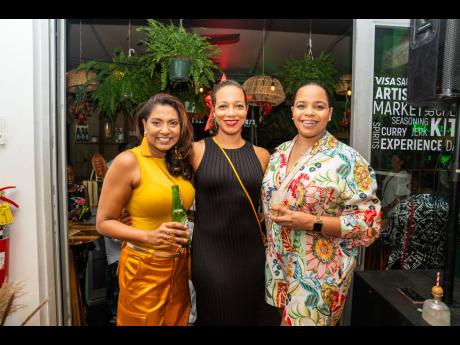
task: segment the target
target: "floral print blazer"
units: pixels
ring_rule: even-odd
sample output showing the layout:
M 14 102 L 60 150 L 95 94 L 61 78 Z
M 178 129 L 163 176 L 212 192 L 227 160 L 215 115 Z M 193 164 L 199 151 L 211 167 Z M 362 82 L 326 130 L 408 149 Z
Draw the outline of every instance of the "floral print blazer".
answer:
M 327 236 L 307 231 L 291 231 L 267 219 L 267 227 L 268 251 L 281 256 L 290 252 L 306 256 L 307 269 L 316 273 L 320 280 L 326 275 L 334 276 L 337 283 L 353 270 L 356 262 L 357 247 L 370 245 L 379 235 L 381 223 L 380 202 L 376 195 L 377 184 L 374 171 L 360 154 L 352 148 L 339 141 L 327 131 L 324 136 L 315 144 L 308 155 L 304 154 L 290 169 L 295 169 L 297 164 L 303 164 L 293 177 L 287 188 L 287 192 L 283 203 L 291 209 L 321 216 L 335 216 L 340 218 L 341 228 L 341 237 Z M 292 140 L 281 144 L 272 155 L 263 180 L 262 189 L 262 200 L 265 214 L 269 214 L 269 203 L 272 192 L 278 189 L 286 176 L 286 169 L 289 156 L 297 137 Z

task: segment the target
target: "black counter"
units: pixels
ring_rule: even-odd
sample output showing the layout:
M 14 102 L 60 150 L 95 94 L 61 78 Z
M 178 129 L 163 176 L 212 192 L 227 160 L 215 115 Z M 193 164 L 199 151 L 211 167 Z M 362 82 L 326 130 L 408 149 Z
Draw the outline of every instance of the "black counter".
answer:
M 423 297 L 427 299 L 432 298 L 431 291 L 432 286 L 436 284 L 436 274 L 437 270 L 391 270 L 379 271 L 370 270 L 366 271 L 356 271 L 354 274 L 351 319 L 351 325 L 368 325 L 401 326 L 405 325 L 416 326 L 429 326 L 422 317 L 422 312 L 423 304 L 414 304 L 398 291 L 397 288 L 406 287 L 411 287 Z M 460 308 L 457 306 L 460 301 L 460 280 L 455 277 L 454 289 L 454 305 L 450 307 L 451 326 L 460 326 Z

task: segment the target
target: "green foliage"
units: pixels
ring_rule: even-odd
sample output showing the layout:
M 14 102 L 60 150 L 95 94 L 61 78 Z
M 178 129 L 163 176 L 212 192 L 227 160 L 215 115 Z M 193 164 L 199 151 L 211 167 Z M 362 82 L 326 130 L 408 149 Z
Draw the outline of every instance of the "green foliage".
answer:
M 258 144 L 261 146 L 267 148 L 270 152 L 280 144 L 293 138 L 297 135 L 297 130 L 292 120 L 292 115 L 290 111 L 290 107 L 284 103 L 281 105 L 273 108 L 272 112 L 268 116 L 264 116 L 262 124 L 258 123 Z M 259 116 L 256 115 L 256 121 Z M 257 114 L 257 108 L 256 109 L 256 114 Z
M 93 70 L 96 74 L 99 85 L 95 91 L 91 95 L 98 111 L 102 114 L 113 120 L 116 116 L 117 112 L 121 111 L 127 114 L 131 114 L 134 108 L 141 103 L 149 99 L 151 96 L 160 91 L 159 78 L 152 78 L 146 67 L 142 62 L 140 57 L 131 56 L 126 56 L 121 49 L 117 49 L 114 54 L 112 63 L 92 60 L 80 65 L 78 69 L 89 70 Z
M 343 112 L 345 111 L 345 102 L 336 100 L 335 99 L 334 104 L 333 113 L 330 121 L 327 126 L 327 130 L 334 135 L 344 129 L 345 128 L 341 125 L 342 119 L 343 121 L 344 116 Z
M 321 83 L 329 91 L 331 95 L 333 94 L 337 83 L 339 79 L 339 73 L 335 66 L 332 58 L 329 54 L 321 53 L 319 57 L 312 59 L 307 54 L 301 59 L 289 58 L 285 64 L 281 69 L 279 76 L 285 91 L 287 98 L 292 99 L 297 89 L 303 84 L 309 81 L 315 81 Z
M 167 88 L 165 91 L 175 96 L 185 105 L 186 100 L 187 101 L 195 105 L 195 113 L 202 115 L 208 113 L 203 94 L 201 93 L 196 94 L 193 89 L 188 86 L 190 85 L 180 85 L 183 83 Z
M 263 116 L 263 123 L 258 123 L 258 144 L 270 151 L 283 142 L 293 139 L 298 133 L 297 129 L 293 123 L 291 109 L 286 103 L 285 103 L 273 108 L 272 112 L 267 116 Z M 332 119 L 327 126 L 327 130 L 334 135 L 344 131 L 346 129 L 340 124 L 343 119 L 344 103 L 343 101 L 335 101 L 333 110 Z M 256 114 L 258 113 L 257 107 L 256 109 Z M 256 118 L 260 116 L 256 115 Z
M 203 37 L 193 32 L 188 32 L 181 26 L 177 27 L 172 24 L 166 25 L 149 18 L 147 27 L 140 27 L 137 31 L 142 31 L 146 33 L 146 37 L 143 41 L 146 47 L 146 52 L 142 59 L 146 63 L 151 76 L 159 70 L 161 78 L 161 90 L 165 90 L 167 83 L 167 74 L 169 59 L 179 57 L 187 58 L 191 60 L 190 85 L 198 95 L 200 86 L 211 87 L 211 83 L 215 82 L 214 72 L 221 69 L 210 59 L 219 53 L 220 49 L 211 44 Z
M 287 62 L 283 65 L 278 76 L 283 85 L 286 96 L 286 100 L 289 105 L 292 101 L 297 89 L 302 85 L 310 81 L 317 82 L 324 86 L 332 97 L 333 95 L 340 75 L 334 64 L 332 57 L 329 54 L 321 53 L 319 57 L 312 59 L 307 54 L 301 59 L 288 58 Z M 331 105 L 334 108 L 332 116 L 332 120 L 328 123 L 327 129 L 334 135 L 342 132 L 347 129 L 341 124 L 344 117 L 343 113 L 345 109 L 344 102 L 333 99 Z

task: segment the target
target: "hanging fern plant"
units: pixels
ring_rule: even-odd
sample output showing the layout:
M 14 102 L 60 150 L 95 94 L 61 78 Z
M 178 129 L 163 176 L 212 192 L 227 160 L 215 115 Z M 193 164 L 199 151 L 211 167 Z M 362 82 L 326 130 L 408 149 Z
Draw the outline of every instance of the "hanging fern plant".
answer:
M 146 37 L 143 41 L 146 47 L 146 52 L 143 59 L 148 67 L 151 77 L 156 71 L 160 71 L 161 81 L 161 90 L 165 90 L 168 82 L 168 67 L 170 59 L 179 57 L 189 59 L 191 62 L 190 77 L 189 84 L 197 95 L 199 92 L 199 88 L 203 86 L 209 88 L 215 80 L 214 72 L 221 70 L 212 60 L 220 51 L 220 49 L 211 44 L 203 37 L 193 32 L 187 32 L 183 26 L 176 27 L 172 24 L 166 25 L 149 18 L 147 27 L 140 27 L 137 31 L 142 31 L 146 33 Z
M 140 57 L 125 55 L 121 49 L 115 50 L 112 63 L 97 61 L 89 61 L 79 66 L 79 68 L 85 70 L 91 70 L 96 72 L 96 77 L 98 81 L 98 87 L 92 94 L 92 98 L 96 106 L 96 110 L 113 121 L 119 111 L 131 115 L 135 107 L 139 104 L 149 99 L 151 96 L 160 91 L 160 82 L 158 77 L 151 77 L 142 61 Z
M 322 84 L 329 92 L 332 95 L 339 79 L 339 72 L 335 67 L 334 62 L 331 56 L 322 52 L 318 58 L 312 58 L 307 54 L 301 59 L 289 58 L 285 64 L 281 69 L 279 76 L 282 82 L 286 95 L 289 100 L 292 100 L 297 89 L 302 85 L 310 81 L 318 82 Z
M 317 82 L 325 87 L 329 94 L 333 97 L 336 86 L 339 79 L 340 75 L 334 64 L 333 58 L 328 54 L 322 52 L 319 57 L 313 58 L 306 54 L 302 59 L 289 58 L 282 67 L 278 77 L 282 82 L 286 96 L 286 100 L 288 104 L 292 103 L 295 93 L 300 86 L 309 82 Z M 342 103 L 334 99 L 331 105 L 334 108 L 332 116 L 332 120 L 328 124 L 328 130 L 335 135 L 344 131 L 343 119 L 344 121 L 344 107 Z

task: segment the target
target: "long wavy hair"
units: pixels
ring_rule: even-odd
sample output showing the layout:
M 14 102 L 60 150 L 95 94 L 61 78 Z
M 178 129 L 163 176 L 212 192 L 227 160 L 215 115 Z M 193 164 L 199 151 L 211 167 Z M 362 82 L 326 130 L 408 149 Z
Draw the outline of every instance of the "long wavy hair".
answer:
M 193 128 L 190 120 L 186 113 L 183 103 L 177 98 L 171 95 L 164 93 L 158 93 L 142 104 L 137 114 L 138 118 L 138 123 L 139 133 L 144 133 L 144 129 L 143 120 L 147 120 L 156 105 L 169 105 L 176 111 L 179 117 L 180 131 L 179 142 L 166 152 L 166 163 L 169 173 L 174 176 L 183 176 L 186 180 L 191 180 L 193 176 L 192 160 L 193 156 L 192 144 L 193 140 Z

